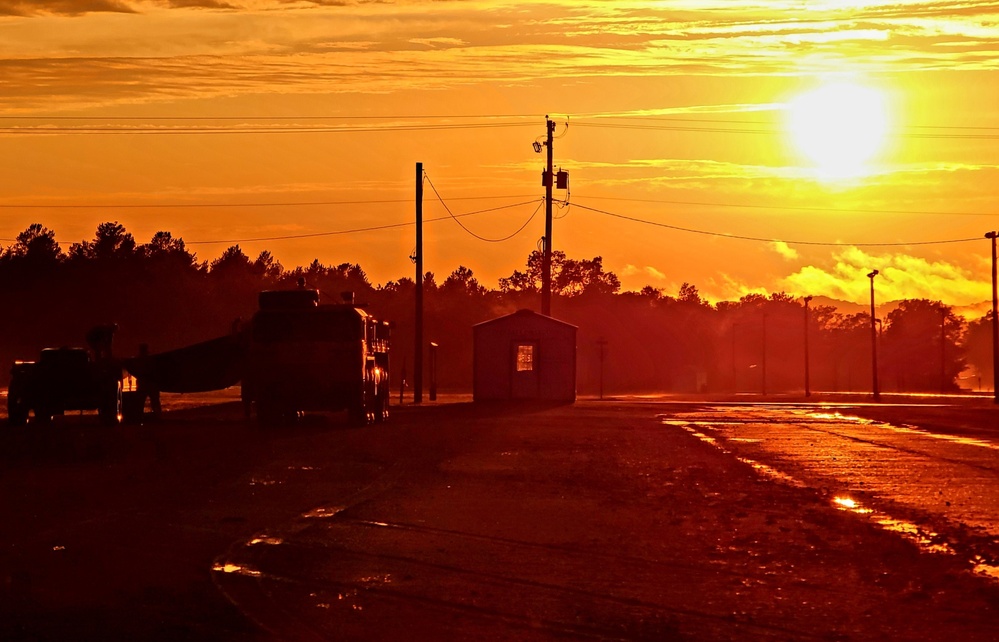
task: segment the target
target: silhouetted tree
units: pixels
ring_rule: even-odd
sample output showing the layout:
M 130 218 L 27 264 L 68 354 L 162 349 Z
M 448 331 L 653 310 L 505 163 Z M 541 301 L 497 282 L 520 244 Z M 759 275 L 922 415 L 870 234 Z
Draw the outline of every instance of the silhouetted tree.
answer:
M 951 308 L 938 301 L 916 299 L 901 301 L 896 309 L 887 314 L 884 331 L 884 358 L 886 369 L 898 390 L 909 391 L 950 390 L 956 388 L 955 380 L 966 365 L 960 342 L 965 326 L 964 320 L 954 314 Z

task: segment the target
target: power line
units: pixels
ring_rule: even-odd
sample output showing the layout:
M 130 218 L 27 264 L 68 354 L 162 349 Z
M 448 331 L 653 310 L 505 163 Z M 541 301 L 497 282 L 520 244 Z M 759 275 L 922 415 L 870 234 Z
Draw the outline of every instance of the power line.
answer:
M 116 122 L 154 122 L 185 121 L 192 122 L 231 121 L 261 122 L 274 121 L 383 120 L 403 120 L 408 121 L 431 120 L 486 120 L 503 118 L 516 119 L 537 119 L 542 117 L 538 114 L 394 114 L 390 115 L 282 115 L 262 116 L 256 115 L 234 116 L 230 115 L 192 116 L 76 116 L 54 115 L 0 115 L 0 121 Z M 767 125 L 764 121 L 750 119 L 682 117 L 676 116 L 651 116 L 639 114 L 620 114 L 593 112 L 566 115 L 573 119 L 633 120 L 654 122 L 730 124 L 741 125 Z M 909 125 L 905 129 L 934 129 L 960 131 L 999 131 L 999 126 L 961 125 L 929 125 Z M 585 121 L 573 120 L 583 125 Z M 600 126 L 596 122 L 590 126 Z
M 253 207 L 257 208 L 278 207 L 358 205 L 411 203 L 413 199 L 372 199 L 368 200 L 299 201 L 273 202 L 219 203 L 192 203 L 170 204 L 161 203 L 97 204 L 0 204 L 0 208 L 7 209 L 148 209 L 201 208 L 234 208 Z M 532 196 L 528 194 L 512 195 L 455 197 L 451 199 L 456 201 L 525 198 Z
M 603 200 L 650 203 L 688 206 L 759 209 L 774 211 L 806 211 L 844 213 L 884 214 L 915 215 L 964 216 L 995 216 L 996 212 L 965 212 L 961 211 L 951 212 L 924 210 L 893 210 L 858 208 L 835 208 L 808 206 L 743 204 L 701 201 L 690 201 L 594 196 L 577 197 L 586 200 Z
M 441 204 L 454 221 L 467 233 L 477 239 L 486 242 L 497 243 L 506 241 L 512 239 L 525 229 L 537 214 L 544 202 L 544 201 L 539 202 L 539 205 L 526 221 L 514 232 L 502 238 L 490 238 L 484 237 L 472 231 L 463 224 L 451 211 L 436 188 L 433 184 L 428 175 L 424 171 L 424 178 L 434 192 Z
M 510 123 L 451 124 L 423 125 L 343 126 L 318 126 L 296 127 L 287 126 L 267 127 L 190 127 L 186 126 L 169 128 L 145 127 L 68 127 L 64 126 L 18 127 L 0 127 L 0 134 L 17 135 L 201 135 L 231 135 L 235 134 L 252 135 L 346 133 L 411 132 L 521 127 L 534 126 L 534 123 Z
M 900 242 L 863 242 L 859 243 L 806 241 L 748 236 L 683 227 L 615 213 L 585 206 L 575 203 L 575 207 L 581 209 L 624 220 L 684 232 L 730 239 L 769 243 L 782 242 L 788 245 L 800 245 L 834 247 L 898 247 L 948 244 L 981 241 L 980 237 L 926 241 Z
M 351 234 L 414 226 L 416 221 L 401 223 L 334 231 L 265 237 L 238 239 L 225 239 L 184 242 L 189 245 L 233 243 L 289 240 Z M 455 215 L 449 211 L 449 216 L 443 216 L 424 220 L 425 223 L 436 222 L 470 216 L 523 206 L 535 201 L 534 200 L 479 210 Z
M 255 242 L 292 240 L 351 234 L 414 226 L 415 222 L 399 223 L 343 230 L 263 237 L 255 237 L 236 239 L 222 239 L 185 241 L 185 245 L 230 244 Z M 425 223 L 449 220 L 523 206 L 535 202 L 531 200 L 458 214 L 454 214 L 449 211 L 449 215 L 425 220 Z M 16 238 L 0 238 L 0 241 L 11 242 L 16 242 Z

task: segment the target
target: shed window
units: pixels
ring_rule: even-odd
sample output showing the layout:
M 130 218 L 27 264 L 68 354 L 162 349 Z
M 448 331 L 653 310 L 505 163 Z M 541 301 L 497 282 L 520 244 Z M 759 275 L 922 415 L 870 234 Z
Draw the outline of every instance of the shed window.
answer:
M 534 364 L 535 348 L 535 344 L 518 344 L 516 355 L 516 370 L 519 372 L 533 371 L 535 369 Z

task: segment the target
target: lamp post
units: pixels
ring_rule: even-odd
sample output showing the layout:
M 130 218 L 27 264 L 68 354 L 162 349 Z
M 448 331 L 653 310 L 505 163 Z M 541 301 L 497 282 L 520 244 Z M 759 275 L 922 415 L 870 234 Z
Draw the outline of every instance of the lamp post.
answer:
M 985 234 L 985 238 L 991 239 L 992 277 L 992 333 L 993 379 L 994 403 L 999 404 L 999 371 L 999 318 L 997 318 L 997 287 L 997 256 L 996 239 L 999 234 L 999 232 L 992 231 Z
M 811 395 L 810 387 L 809 370 L 810 365 L 809 360 L 809 302 L 814 298 L 810 295 L 804 297 L 804 375 L 804 380 L 805 396 L 808 397 Z
M 762 396 L 766 396 L 767 370 L 767 320 L 768 314 L 763 311 L 762 320 L 762 359 L 761 382 L 761 388 Z
M 874 279 L 880 272 L 875 269 L 867 275 L 870 280 L 870 304 L 871 326 L 872 364 L 872 389 L 874 401 L 880 401 L 880 394 L 878 381 L 877 342 L 875 307 Z

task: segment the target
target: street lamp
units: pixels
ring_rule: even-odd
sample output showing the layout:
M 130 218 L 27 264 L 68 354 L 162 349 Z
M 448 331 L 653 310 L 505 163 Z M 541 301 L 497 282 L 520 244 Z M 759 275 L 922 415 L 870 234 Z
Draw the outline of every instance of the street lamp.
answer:
M 804 297 L 804 366 L 805 368 L 804 373 L 805 377 L 804 381 L 805 395 L 807 397 L 811 396 L 809 376 L 809 302 L 814 298 L 810 295 Z
M 999 371 L 999 318 L 997 318 L 997 287 L 997 256 L 996 239 L 999 234 L 999 232 L 992 231 L 985 234 L 985 238 L 991 239 L 992 275 L 992 341 L 993 363 L 993 379 L 994 403 L 999 404 Z
M 874 401 L 880 401 L 880 395 L 878 382 L 877 341 L 875 309 L 874 279 L 880 272 L 875 269 L 867 275 L 870 280 L 870 304 L 871 326 L 872 364 L 872 388 Z

